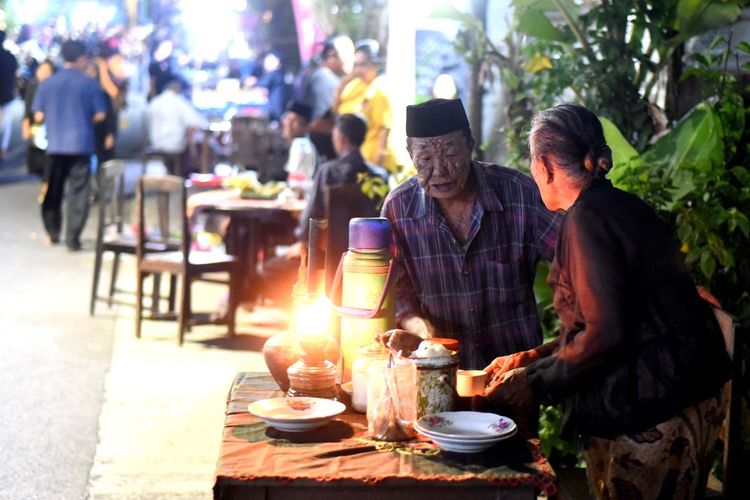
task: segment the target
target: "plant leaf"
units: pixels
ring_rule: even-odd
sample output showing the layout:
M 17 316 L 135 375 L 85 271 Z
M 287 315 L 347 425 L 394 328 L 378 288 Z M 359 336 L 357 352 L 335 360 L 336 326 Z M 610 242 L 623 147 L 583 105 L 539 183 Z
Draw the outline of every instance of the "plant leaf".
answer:
M 701 0 L 679 0 L 676 9 L 676 16 L 672 27 L 679 32 L 682 38 L 702 33 L 710 29 L 726 25 L 736 20 L 741 15 L 741 0 L 726 0 L 722 1 L 714 0 Z
M 702 252 L 699 265 L 702 273 L 708 278 L 710 279 L 715 271 L 716 265 L 716 260 L 707 249 Z
M 750 224 L 747 217 L 743 214 L 738 212 L 735 218 L 737 225 L 740 229 L 746 238 L 750 236 Z
M 563 33 L 555 27 L 541 11 L 533 9 L 527 9 L 520 14 L 517 26 L 518 30 L 526 34 L 542 40 L 551 41 L 562 41 L 564 38 Z
M 527 9 L 532 9 L 543 12 L 556 11 L 558 10 L 556 4 L 551 0 L 513 0 L 512 3 L 514 7 L 518 12 Z M 564 0 L 560 3 L 570 12 L 576 12 L 578 8 L 572 0 Z
M 617 186 L 617 182 L 625 173 L 627 165 L 640 165 L 640 158 L 636 149 L 628 142 L 614 123 L 605 117 L 599 117 L 603 130 L 606 141 L 612 152 L 613 169 L 609 176 L 612 182 Z
M 663 174 L 668 177 L 678 170 L 692 166 L 711 165 L 722 165 L 724 161 L 723 141 L 720 122 L 711 107 L 705 103 L 701 103 L 691 110 L 678 124 L 672 131 L 662 137 L 651 147 L 641 155 L 643 163 L 647 165 L 667 161 L 668 167 Z

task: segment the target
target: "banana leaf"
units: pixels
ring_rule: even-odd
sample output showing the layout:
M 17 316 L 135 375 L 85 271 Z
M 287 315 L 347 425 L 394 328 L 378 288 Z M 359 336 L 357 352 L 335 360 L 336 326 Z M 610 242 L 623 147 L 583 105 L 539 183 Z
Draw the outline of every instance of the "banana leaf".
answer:
M 722 126 L 716 114 L 707 103 L 700 103 L 683 118 L 672 131 L 662 137 L 640 156 L 644 165 L 665 166 L 661 174 L 665 178 L 670 177 L 674 187 L 673 200 L 678 200 L 696 189 L 691 170 L 705 168 L 724 163 L 724 143 Z
M 629 173 L 631 169 L 640 167 L 642 162 L 637 151 L 626 139 L 614 123 L 607 118 L 601 117 L 599 119 L 603 129 L 605 139 L 612 152 L 612 157 L 613 167 L 611 172 L 608 176 L 615 186 L 619 185 L 621 178 Z

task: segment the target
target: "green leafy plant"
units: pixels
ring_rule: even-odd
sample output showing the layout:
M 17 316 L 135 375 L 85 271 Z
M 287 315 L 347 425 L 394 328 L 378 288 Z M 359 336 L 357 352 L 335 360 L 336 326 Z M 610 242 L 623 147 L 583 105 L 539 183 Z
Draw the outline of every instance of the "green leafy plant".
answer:
M 357 181 L 363 194 L 371 200 L 375 202 L 375 209 L 379 212 L 389 191 L 389 186 L 382 178 L 364 173 L 360 173 L 357 177 Z
M 709 287 L 726 309 L 736 315 L 742 326 L 750 325 L 750 256 L 747 251 L 750 246 L 750 172 L 747 167 L 749 131 L 745 125 L 750 109 L 745 108 L 735 78 L 725 67 L 732 58 L 728 42 L 719 36 L 710 47 L 727 47 L 720 55 L 697 54 L 695 58 L 697 65 L 684 72 L 684 78 L 695 77 L 700 81 L 704 99 L 684 116 L 674 128 L 639 154 L 625 141 L 613 123 L 605 122 L 605 134 L 612 149 L 616 165 L 610 177 L 615 185 L 636 193 L 655 207 L 660 214 L 675 227 L 685 259 L 697 283 Z M 743 43 L 737 48 L 750 54 L 750 45 Z
M 734 356 L 741 358 L 739 378 L 734 390 L 744 390 L 740 404 L 742 447 L 745 462 L 750 451 L 749 373 L 746 360 L 750 359 L 750 345 L 740 332 L 747 332 L 750 325 L 750 239 L 750 172 L 747 167 L 750 156 L 750 108 L 744 106 L 737 81 L 727 69 L 729 63 L 736 60 L 727 41 L 718 36 L 710 46 L 709 51 L 724 47 L 719 54 L 704 53 L 695 55 L 696 65 L 683 73 L 683 78 L 697 78 L 703 92 L 703 100 L 682 118 L 673 129 L 639 154 L 627 143 L 614 125 L 604 120 L 605 134 L 616 159 L 611 178 L 621 188 L 635 192 L 648 201 L 667 220 L 675 227 L 686 262 L 696 282 L 706 286 L 718 297 L 723 307 L 736 316 L 738 341 Z M 750 44 L 742 42 L 736 48 L 750 55 Z

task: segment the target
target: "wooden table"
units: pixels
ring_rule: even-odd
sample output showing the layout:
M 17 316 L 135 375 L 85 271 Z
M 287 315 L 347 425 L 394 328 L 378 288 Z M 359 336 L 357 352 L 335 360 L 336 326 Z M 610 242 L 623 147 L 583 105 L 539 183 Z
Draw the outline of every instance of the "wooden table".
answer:
M 239 189 L 215 189 L 193 194 L 188 199 L 188 215 L 194 218 L 200 211 L 228 216 L 229 220 L 225 236 L 227 251 L 238 258 L 243 275 L 243 280 L 240 289 L 240 300 L 246 300 L 252 296 L 252 287 L 258 271 L 259 256 L 263 250 L 267 254 L 276 244 L 293 241 L 293 230 L 306 202 L 301 200 L 294 200 L 283 203 L 277 200 L 253 199 L 242 199 Z
M 258 400 L 282 395 L 268 373 L 239 373 L 233 382 L 228 400 L 224 430 L 215 476 L 214 499 L 256 498 L 269 500 L 324 499 L 348 500 L 393 499 L 466 500 L 512 498 L 534 499 L 537 491 L 544 491 L 550 495 L 556 492 L 556 478 L 536 439 L 528 440 L 515 436 L 482 453 L 474 454 L 459 454 L 440 451 L 428 440 L 421 438 L 401 443 L 385 443 L 369 440 L 366 435 L 366 416 L 348 410 L 319 429 L 302 433 L 286 433 L 270 427 L 247 412 L 248 403 Z

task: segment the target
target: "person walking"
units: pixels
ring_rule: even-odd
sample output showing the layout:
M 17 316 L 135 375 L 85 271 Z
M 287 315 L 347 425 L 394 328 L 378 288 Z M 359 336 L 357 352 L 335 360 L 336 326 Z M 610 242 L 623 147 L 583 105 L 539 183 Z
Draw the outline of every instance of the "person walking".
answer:
M 0 31 L 0 160 L 4 159 L 7 154 L 11 136 L 11 119 L 10 106 L 15 98 L 16 78 L 16 73 L 19 67 L 18 63 L 14 55 L 5 48 L 4 44 L 6 37 L 5 31 Z
M 90 161 L 94 148 L 94 124 L 106 118 L 106 105 L 98 83 L 84 74 L 83 69 L 86 63 L 85 45 L 78 40 L 68 40 L 62 44 L 61 50 L 64 62 L 64 68 L 40 84 L 34 99 L 33 106 L 35 121 L 46 124 L 49 164 L 48 188 L 42 203 L 42 217 L 47 234 L 47 243 L 59 243 L 62 226 L 61 209 L 66 182 L 68 187 L 67 218 L 65 240 L 67 248 L 73 252 L 81 249 L 80 237 L 87 219 L 89 207 L 89 191 Z
M 40 83 L 53 75 L 56 70 L 54 63 L 48 59 L 40 62 L 34 73 L 34 78 L 28 83 L 24 93 L 24 100 L 25 108 L 21 134 L 23 139 L 27 142 L 27 165 L 29 173 L 40 177 L 42 181 L 40 189 L 39 202 L 43 201 L 47 189 L 48 163 L 46 151 L 47 144 L 46 129 L 43 125 L 35 121 L 32 107 L 37 88 Z

